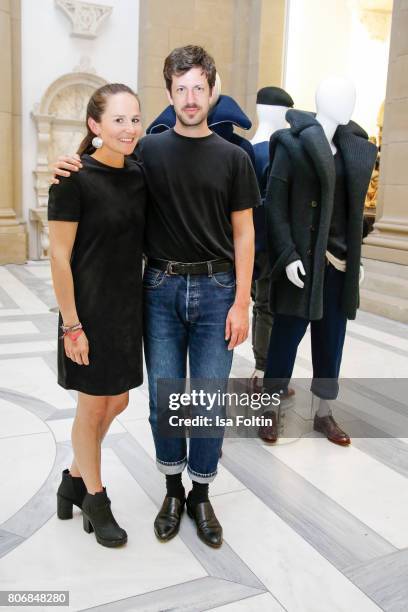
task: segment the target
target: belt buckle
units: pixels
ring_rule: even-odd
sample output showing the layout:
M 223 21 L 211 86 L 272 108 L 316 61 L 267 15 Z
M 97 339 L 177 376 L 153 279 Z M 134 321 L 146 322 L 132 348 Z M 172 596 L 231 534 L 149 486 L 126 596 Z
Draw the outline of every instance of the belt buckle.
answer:
M 177 262 L 168 262 L 167 271 L 166 269 L 167 274 L 172 275 L 178 275 L 176 274 L 178 273 L 173 271 L 173 266 L 177 265 Z

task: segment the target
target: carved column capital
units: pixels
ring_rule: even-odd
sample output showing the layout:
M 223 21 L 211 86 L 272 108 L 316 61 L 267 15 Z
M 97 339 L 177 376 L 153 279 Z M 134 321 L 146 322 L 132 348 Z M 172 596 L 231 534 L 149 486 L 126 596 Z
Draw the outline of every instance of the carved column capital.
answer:
M 99 31 L 102 24 L 112 13 L 113 7 L 104 5 L 100 5 L 87 2 L 80 0 L 55 0 L 57 6 L 59 6 L 69 18 L 72 24 L 72 31 L 70 35 L 85 38 L 97 38 Z

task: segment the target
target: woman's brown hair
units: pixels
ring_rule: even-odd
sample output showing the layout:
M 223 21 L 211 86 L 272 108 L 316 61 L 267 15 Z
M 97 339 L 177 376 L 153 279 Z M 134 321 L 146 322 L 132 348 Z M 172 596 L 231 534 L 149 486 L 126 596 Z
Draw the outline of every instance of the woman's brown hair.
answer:
M 106 84 L 95 91 L 88 102 L 86 114 L 86 120 L 87 134 L 81 142 L 76 153 L 81 156 L 85 153 L 90 154 L 95 151 L 95 147 L 92 146 L 92 140 L 95 136 L 88 124 L 88 119 L 91 118 L 99 123 L 106 107 L 107 97 L 120 93 L 128 93 L 134 96 L 137 100 L 140 108 L 140 101 L 138 96 L 131 88 L 126 85 L 117 83 Z

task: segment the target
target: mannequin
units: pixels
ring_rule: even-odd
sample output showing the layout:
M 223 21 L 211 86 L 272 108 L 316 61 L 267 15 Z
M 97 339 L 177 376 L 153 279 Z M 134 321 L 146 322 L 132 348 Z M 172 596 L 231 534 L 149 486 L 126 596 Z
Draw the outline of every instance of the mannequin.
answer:
M 362 128 L 350 120 L 355 105 L 356 95 L 354 86 L 347 78 L 331 77 L 320 83 L 316 93 L 316 115 L 300 111 L 289 110 L 286 115 L 290 128 L 276 133 L 270 142 L 271 167 L 265 204 L 266 212 L 269 254 L 271 266 L 271 305 L 274 317 L 265 378 L 271 387 L 285 388 L 292 375 L 298 346 L 310 322 L 312 344 L 313 378 L 311 389 L 313 396 L 312 406 L 319 406 L 314 418 L 314 429 L 324 434 L 332 442 L 346 446 L 350 443 L 350 437 L 335 423 L 329 403 L 338 396 L 338 380 L 346 329 L 347 319 L 355 319 L 359 301 L 359 279 L 364 201 L 375 160 L 377 151 Z
M 216 76 L 215 84 L 214 86 L 210 103 L 210 108 L 213 108 L 217 103 L 221 94 L 222 86 L 221 78 L 220 77 L 218 72 L 217 71 Z
M 316 105 L 317 113 L 315 118 L 321 125 L 328 141 L 333 155 L 338 151 L 333 141 L 333 138 L 338 125 L 346 125 L 349 121 L 355 107 L 356 99 L 356 93 L 354 84 L 351 81 L 337 77 L 331 77 L 321 82 L 319 87 L 316 92 Z M 302 263 L 299 259 L 286 266 L 286 273 L 290 281 L 300 288 L 304 288 L 304 283 L 299 277 L 299 272 L 305 277 L 305 271 Z M 360 275 L 359 279 L 360 285 L 364 278 L 364 270 L 360 264 Z
M 252 328 L 252 343 L 255 362 L 255 369 L 251 376 L 252 385 L 255 389 L 261 385 L 264 374 L 273 317 L 269 307 L 269 274 L 270 270 L 266 247 L 265 218 L 265 208 L 261 206 L 254 210 L 254 216 L 256 255 L 252 288 L 253 309 Z M 289 94 L 281 88 L 271 86 L 260 89 L 257 94 L 257 103 L 258 127 L 251 142 L 254 148 L 255 160 L 255 167 L 262 198 L 264 201 L 269 167 L 269 139 L 274 132 L 287 127 L 285 116 L 288 109 L 293 107 L 293 101 Z
M 271 134 L 277 130 L 287 127 L 287 123 L 285 118 L 288 108 L 292 107 L 293 103 L 287 106 L 276 106 L 257 103 L 256 107 L 258 119 L 258 127 L 256 132 L 250 143 L 254 145 L 264 142 L 269 141 Z M 274 88 L 263 88 L 266 89 L 276 89 Z
M 278 87 L 270 86 L 262 88 L 258 91 L 256 101 L 256 107 L 258 119 L 258 127 L 251 141 L 252 145 L 264 142 L 269 142 L 270 137 L 276 130 L 286 128 L 287 124 L 285 116 L 288 109 L 293 107 L 294 103 L 290 95 L 284 90 Z

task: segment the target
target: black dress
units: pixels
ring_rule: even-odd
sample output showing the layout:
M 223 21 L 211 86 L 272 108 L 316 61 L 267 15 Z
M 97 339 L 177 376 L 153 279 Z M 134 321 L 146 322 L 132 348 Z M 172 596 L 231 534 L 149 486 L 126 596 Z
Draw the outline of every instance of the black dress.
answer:
M 126 159 L 124 168 L 113 168 L 97 161 L 88 155 L 82 155 L 83 168 L 69 177 L 60 179 L 60 184 L 50 187 L 48 210 L 48 220 L 77 221 L 78 227 L 71 259 L 71 263 L 77 312 L 89 342 L 89 366 L 79 365 L 66 357 L 62 339 L 58 344 L 58 384 L 67 389 L 73 389 L 92 395 L 117 395 L 143 383 L 142 341 L 142 255 L 146 200 L 146 192 L 143 172 L 140 165 L 130 158 Z M 59 326 L 63 322 L 59 315 Z

